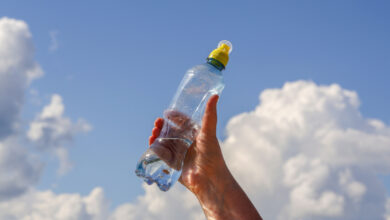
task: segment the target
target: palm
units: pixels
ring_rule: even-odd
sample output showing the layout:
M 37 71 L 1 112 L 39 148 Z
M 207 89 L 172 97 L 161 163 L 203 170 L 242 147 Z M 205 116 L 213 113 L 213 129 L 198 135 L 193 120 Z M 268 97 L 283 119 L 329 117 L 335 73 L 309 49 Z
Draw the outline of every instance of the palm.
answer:
M 192 146 L 188 150 L 187 154 L 185 158 L 181 177 L 180 182 L 190 190 L 195 193 L 198 189 L 199 191 L 198 186 L 204 186 L 205 182 L 209 181 L 209 176 L 215 175 L 214 171 L 223 166 L 219 166 L 220 162 L 224 163 L 222 158 L 222 154 L 220 150 L 217 138 L 213 137 L 201 132 Z M 212 147 L 217 145 L 218 147 Z

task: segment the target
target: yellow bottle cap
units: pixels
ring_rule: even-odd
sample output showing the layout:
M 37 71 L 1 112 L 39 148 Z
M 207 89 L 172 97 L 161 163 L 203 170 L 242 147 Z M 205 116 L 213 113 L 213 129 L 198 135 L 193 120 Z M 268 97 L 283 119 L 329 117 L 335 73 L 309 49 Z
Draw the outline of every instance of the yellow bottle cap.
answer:
M 230 54 L 232 50 L 232 43 L 226 40 L 221 40 L 223 41 L 220 41 L 217 48 L 211 52 L 209 56 L 207 57 L 210 58 L 215 59 L 222 63 L 224 66 L 225 68 L 229 60 L 229 54 Z

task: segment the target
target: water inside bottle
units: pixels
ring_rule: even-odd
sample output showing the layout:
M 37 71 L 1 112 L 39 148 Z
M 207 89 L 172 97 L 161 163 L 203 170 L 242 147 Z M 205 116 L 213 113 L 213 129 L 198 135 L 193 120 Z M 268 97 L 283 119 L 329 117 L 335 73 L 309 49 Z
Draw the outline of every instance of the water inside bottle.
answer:
M 155 182 L 162 191 L 167 191 L 178 179 L 180 177 L 184 159 L 188 149 L 196 137 L 200 127 L 198 124 L 187 115 L 177 110 L 169 109 L 164 112 L 164 123 L 159 136 L 141 158 L 138 162 L 136 168 L 136 175 L 142 178 L 146 183 L 151 184 Z
M 180 165 L 179 167 L 174 168 L 170 166 L 163 160 L 152 150 L 153 145 L 145 153 L 141 158 L 137 165 L 136 171 L 136 175 L 142 178 L 146 183 L 150 185 L 156 183 L 162 191 L 167 191 L 179 178 L 182 172 L 181 168 L 183 161 L 179 161 Z M 185 152 L 191 144 L 191 141 L 185 139 L 175 138 L 157 138 L 153 144 L 165 147 L 163 146 L 173 146 L 173 145 L 177 148 L 185 148 Z M 174 166 L 177 166 L 176 162 Z

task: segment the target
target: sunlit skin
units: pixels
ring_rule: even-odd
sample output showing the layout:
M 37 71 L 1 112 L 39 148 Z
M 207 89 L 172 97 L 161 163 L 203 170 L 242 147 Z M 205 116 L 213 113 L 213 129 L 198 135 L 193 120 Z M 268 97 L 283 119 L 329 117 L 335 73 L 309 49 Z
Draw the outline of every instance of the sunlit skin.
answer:
M 228 219 L 243 220 L 257 220 L 262 219 L 254 206 L 234 178 L 227 167 L 223 157 L 219 143 L 216 136 L 217 120 L 217 108 L 218 96 L 214 95 L 209 100 L 206 106 L 205 113 L 203 117 L 201 129 L 196 139 L 190 147 L 185 157 L 181 176 L 179 180 L 185 187 L 195 194 L 198 199 L 207 219 L 212 220 Z M 155 122 L 152 134 L 149 139 L 150 146 L 160 134 L 164 122 L 164 118 L 157 118 Z

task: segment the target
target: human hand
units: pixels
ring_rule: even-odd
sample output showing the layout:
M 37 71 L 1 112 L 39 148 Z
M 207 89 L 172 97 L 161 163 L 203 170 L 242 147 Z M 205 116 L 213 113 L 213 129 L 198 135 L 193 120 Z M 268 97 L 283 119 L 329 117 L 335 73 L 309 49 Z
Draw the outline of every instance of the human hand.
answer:
M 217 108 L 218 96 L 214 95 L 209 100 L 206 106 L 205 113 L 203 117 L 201 130 L 189 129 L 189 138 L 192 134 L 197 136 L 185 155 L 181 176 L 179 180 L 184 186 L 194 193 L 198 199 L 207 218 L 215 220 L 229 219 L 242 220 L 263 220 L 245 193 L 236 181 L 226 166 L 216 134 L 217 120 Z M 155 122 L 155 126 L 149 139 L 150 144 L 154 143 L 157 137 L 163 132 L 168 132 L 164 135 L 182 137 L 181 128 L 194 128 L 190 122 L 189 118 L 179 113 L 168 112 L 165 116 L 170 120 L 179 125 L 177 128 L 170 126 L 164 126 L 164 119 L 158 118 Z M 172 159 L 177 159 L 184 154 L 176 153 L 183 150 L 173 150 L 167 144 L 169 151 L 165 150 L 163 156 Z M 159 150 L 163 151 L 161 145 Z M 164 131 L 163 127 L 166 127 Z
M 182 168 L 182 174 L 179 180 L 182 184 L 195 194 L 199 194 L 211 185 L 220 184 L 224 182 L 220 179 L 230 175 L 223 158 L 216 134 L 217 120 L 217 108 L 218 96 L 214 94 L 209 100 L 206 106 L 205 113 L 203 117 L 202 124 L 200 131 L 193 129 L 188 136 L 192 136 L 196 137 L 192 145 L 189 147 L 184 159 L 184 164 Z M 167 118 L 179 125 L 179 129 L 169 126 L 165 129 L 163 129 L 164 119 L 160 118 L 156 119 L 152 134 L 149 138 L 149 144 L 152 145 L 161 132 L 165 133 L 170 132 L 169 136 L 174 137 L 184 136 L 179 132 L 186 129 L 195 127 L 190 122 L 189 118 L 177 112 L 169 112 L 165 114 Z M 160 149 L 161 155 L 170 161 L 172 156 L 170 157 L 163 153 L 169 151 Z M 163 146 L 171 151 L 176 150 L 177 156 L 182 154 L 177 153 L 177 149 L 171 149 L 168 145 Z

